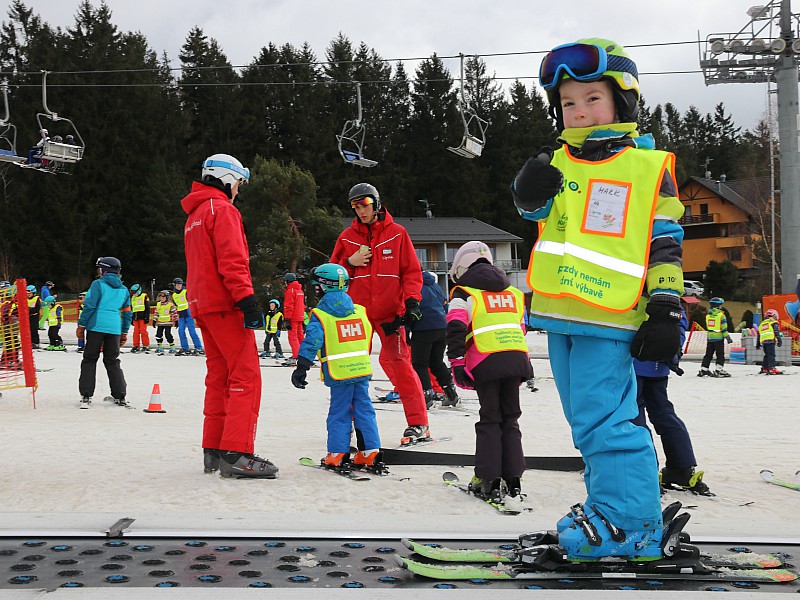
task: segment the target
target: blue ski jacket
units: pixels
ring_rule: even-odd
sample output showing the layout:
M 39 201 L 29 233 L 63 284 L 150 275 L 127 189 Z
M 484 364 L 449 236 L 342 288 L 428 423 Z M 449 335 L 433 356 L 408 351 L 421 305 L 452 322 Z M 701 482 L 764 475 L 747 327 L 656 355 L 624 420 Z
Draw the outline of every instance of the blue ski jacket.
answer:
M 132 321 L 132 315 L 129 290 L 124 286 L 117 274 L 111 273 L 106 273 L 91 283 L 84 301 L 83 309 L 77 323 L 88 330 L 117 335 L 128 332 Z

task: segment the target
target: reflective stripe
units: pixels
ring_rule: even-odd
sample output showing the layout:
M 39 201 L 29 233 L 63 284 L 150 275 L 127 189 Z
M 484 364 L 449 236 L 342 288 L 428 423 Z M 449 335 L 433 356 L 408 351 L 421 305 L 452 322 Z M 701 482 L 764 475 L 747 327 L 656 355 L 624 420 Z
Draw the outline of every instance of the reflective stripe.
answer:
M 490 331 L 506 329 L 507 330 L 516 330 L 521 328 L 518 326 L 514 326 L 507 324 L 496 324 L 478 328 L 473 330 L 471 334 L 478 334 Z
M 369 355 L 369 352 L 365 351 L 358 351 L 354 352 L 350 352 L 331 355 L 325 356 L 320 358 L 321 362 L 325 362 L 329 360 L 334 360 L 359 356 Z
M 645 266 L 613 257 L 585 248 L 576 245 L 569 242 L 561 243 L 553 241 L 541 240 L 536 243 L 535 250 L 549 254 L 561 256 L 565 254 L 573 256 L 597 265 L 620 273 L 638 278 L 643 278 L 646 270 Z

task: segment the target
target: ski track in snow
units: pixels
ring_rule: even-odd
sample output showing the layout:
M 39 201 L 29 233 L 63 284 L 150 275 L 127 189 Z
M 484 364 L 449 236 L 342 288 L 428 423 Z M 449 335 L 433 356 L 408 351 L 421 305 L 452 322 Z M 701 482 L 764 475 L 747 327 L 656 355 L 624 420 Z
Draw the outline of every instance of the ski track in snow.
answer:
M 124 353 L 121 359 L 128 386 L 127 399 L 137 410 L 125 410 L 101 401 L 110 391 L 101 358 L 97 367 L 97 385 L 91 410 L 78 410 L 77 382 L 81 357 L 71 345 L 68 352 L 35 352 L 36 367 L 54 370 L 38 373 L 37 410 L 33 410 L 30 389 L 5 390 L 0 401 L 0 429 L 7 452 L 0 481 L 0 525 L 4 530 L 77 527 L 106 528 L 121 516 L 137 518 L 134 526 L 189 528 L 198 531 L 235 528 L 280 531 L 342 530 L 367 532 L 404 531 L 410 536 L 438 532 L 492 532 L 513 537 L 522 532 L 552 527 L 571 505 L 586 498 L 581 473 L 527 471 L 523 479 L 524 507 L 533 509 L 515 517 L 504 516 L 442 483 L 442 472 L 453 469 L 464 481 L 471 477 L 471 468 L 424 466 L 392 466 L 392 473 L 412 478 L 406 482 L 375 477 L 369 482 L 354 482 L 299 465 L 300 456 L 322 457 L 325 451 L 328 392 L 312 368 L 307 389 L 298 391 L 290 384 L 291 369 L 262 369 L 263 393 L 255 453 L 273 460 L 281 469 L 277 481 L 226 480 L 203 473 L 201 440 L 205 358 Z M 788 479 L 799 469 L 796 437 L 799 397 L 794 377 L 745 377 L 759 366 L 727 365 L 731 379 L 698 378 L 699 357 L 688 356 L 681 363 L 687 374 L 670 378 L 670 397 L 689 429 L 700 466 L 716 499 L 672 491 L 661 499 L 666 503 L 676 499 L 693 506 L 688 531 L 695 535 L 800 537 L 800 520 L 784 518 L 796 512 L 797 492 L 763 483 L 758 474 L 765 467 Z M 546 358 L 546 335 L 527 333 L 540 391 L 533 393 L 521 386 L 523 446 L 527 455 L 576 455 Z M 474 453 L 474 414 L 438 409 L 429 414 L 433 436 L 454 438 L 424 449 L 443 452 Z M 383 446 L 396 447 L 406 424 L 401 405 L 385 405 L 377 414 Z M 154 383 L 160 384 L 164 414 L 144 414 Z M 378 336 L 372 356 L 377 378 L 386 378 L 377 362 Z M 67 324 L 61 336 L 74 344 L 74 324 Z M 477 414 L 478 402 L 471 398 L 463 406 Z M 663 466 L 659 440 L 655 442 Z

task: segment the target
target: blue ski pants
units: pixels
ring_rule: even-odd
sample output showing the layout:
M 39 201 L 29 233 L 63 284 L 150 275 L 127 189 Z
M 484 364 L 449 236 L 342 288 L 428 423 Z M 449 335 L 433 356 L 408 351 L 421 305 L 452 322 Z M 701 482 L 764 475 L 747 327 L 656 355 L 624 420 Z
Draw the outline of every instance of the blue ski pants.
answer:
M 668 398 L 667 388 L 669 377 L 648 377 L 636 376 L 638 392 L 637 399 L 639 414 L 633 422 L 637 425 L 647 428 L 647 418 L 649 418 L 661 440 L 667 467 L 678 469 L 693 467 L 697 465 L 690 437 L 685 424 L 676 414 L 674 406 Z
M 636 382 L 629 342 L 585 336 L 548 333 L 550 362 L 565 416 L 571 427 L 574 446 L 580 451 L 586 465 L 584 480 L 587 492 L 586 506 L 594 504 L 612 524 L 627 531 L 651 529 L 660 521 L 661 511 L 657 461 L 651 437 L 647 430 L 631 423 L 638 415 Z
M 338 385 L 330 388 L 331 397 L 327 421 L 327 453 L 345 453 L 350 451 L 352 424 L 359 431 L 363 441 L 363 449 L 370 450 L 379 449 L 381 446 L 377 423 L 376 414 L 369 395 L 369 380 L 365 379 L 346 385 Z
M 189 350 L 190 348 L 186 333 L 187 328 L 195 348 L 198 350 L 203 350 L 203 345 L 201 340 L 195 329 L 195 322 L 192 316 L 187 312 L 187 316 L 179 316 L 178 323 L 180 343 L 183 350 Z

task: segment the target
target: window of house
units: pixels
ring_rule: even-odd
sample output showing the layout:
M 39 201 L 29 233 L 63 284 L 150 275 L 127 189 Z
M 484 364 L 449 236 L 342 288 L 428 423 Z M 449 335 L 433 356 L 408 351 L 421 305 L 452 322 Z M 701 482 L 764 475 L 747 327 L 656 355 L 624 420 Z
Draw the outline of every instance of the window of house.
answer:
M 709 213 L 708 208 L 708 204 L 700 204 L 700 214 L 703 215 L 708 215 Z
M 420 261 L 423 270 L 427 270 L 429 266 L 427 266 L 430 261 L 430 249 L 422 247 L 415 247 L 415 252 L 419 261 Z
M 742 258 L 742 253 L 741 249 L 729 249 L 727 253 L 728 260 L 732 262 L 741 262 Z
M 684 216 L 688 218 L 690 218 L 692 215 L 692 209 L 691 205 L 686 205 L 685 208 Z

